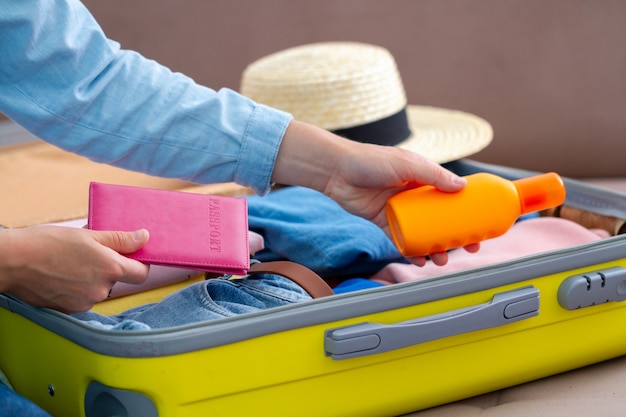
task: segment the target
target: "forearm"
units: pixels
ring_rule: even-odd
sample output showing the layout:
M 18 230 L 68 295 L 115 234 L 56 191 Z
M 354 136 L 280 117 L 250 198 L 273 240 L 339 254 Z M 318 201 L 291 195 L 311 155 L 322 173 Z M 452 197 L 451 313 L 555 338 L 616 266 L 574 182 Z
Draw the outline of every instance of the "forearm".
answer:
M 11 292 L 12 288 L 12 278 L 14 269 L 14 261 L 15 257 L 12 252 L 11 235 L 11 231 L 8 229 L 0 229 L 0 292 Z
M 341 160 L 346 158 L 357 144 L 349 141 L 317 127 L 294 120 L 290 124 L 283 138 L 277 157 L 272 176 L 272 180 L 277 183 L 283 184 L 305 186 L 321 192 L 325 192 L 329 182 L 339 168 Z
M 74 0 L 53 1 L 49 0 L 11 0 L 3 3 L 0 25 L 0 110 L 44 140 L 97 161 L 159 176 L 179 178 L 199 183 L 237 181 L 262 193 L 268 189 L 273 161 L 290 116 L 284 113 L 257 104 L 228 89 L 217 91 L 198 85 L 192 80 L 134 52 L 120 49 L 119 44 L 108 39 L 82 4 Z

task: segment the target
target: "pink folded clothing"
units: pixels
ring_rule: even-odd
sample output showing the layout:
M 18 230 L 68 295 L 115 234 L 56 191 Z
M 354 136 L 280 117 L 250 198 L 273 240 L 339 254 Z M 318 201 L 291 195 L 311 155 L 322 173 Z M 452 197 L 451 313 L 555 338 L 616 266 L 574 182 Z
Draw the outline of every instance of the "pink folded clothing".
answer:
M 252 256 L 256 253 L 264 249 L 264 240 L 263 236 L 253 231 L 249 230 L 248 233 L 248 240 L 249 246 L 250 256 Z
M 457 249 L 449 252 L 449 262 L 444 266 L 437 266 L 429 260 L 423 268 L 411 264 L 391 263 L 369 278 L 374 281 L 386 284 L 404 282 L 496 263 L 542 252 L 565 248 L 601 239 L 610 236 L 605 230 L 588 229 L 572 221 L 561 218 L 551 217 L 538 217 L 517 222 L 507 233 L 499 237 L 481 242 L 481 250 L 476 253 L 469 253 L 462 249 Z

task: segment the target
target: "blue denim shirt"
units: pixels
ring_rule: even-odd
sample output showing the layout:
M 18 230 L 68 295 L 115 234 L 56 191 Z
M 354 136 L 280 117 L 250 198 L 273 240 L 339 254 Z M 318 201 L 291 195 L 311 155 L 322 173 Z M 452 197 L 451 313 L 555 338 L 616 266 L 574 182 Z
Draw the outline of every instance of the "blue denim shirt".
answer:
M 88 10 L 77 0 L 4 0 L 0 9 L 0 111 L 41 138 L 66 150 L 80 154 L 96 161 L 158 176 L 178 178 L 199 183 L 236 181 L 262 194 L 268 191 L 272 169 L 283 134 L 291 119 L 290 115 L 256 103 L 229 89 L 213 90 L 197 84 L 192 80 L 134 52 L 121 49 L 119 44 L 107 38 Z

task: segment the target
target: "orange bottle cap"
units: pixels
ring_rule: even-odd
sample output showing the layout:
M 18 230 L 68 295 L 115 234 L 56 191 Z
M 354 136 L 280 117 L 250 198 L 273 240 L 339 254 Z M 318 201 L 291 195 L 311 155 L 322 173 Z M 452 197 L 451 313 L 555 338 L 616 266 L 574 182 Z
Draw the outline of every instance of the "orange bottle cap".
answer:
M 555 173 L 551 172 L 526 178 L 515 180 L 513 182 L 518 192 L 520 200 L 520 208 L 521 214 L 525 214 L 543 210 L 563 204 L 566 196 L 566 192 L 564 184 L 560 176 Z

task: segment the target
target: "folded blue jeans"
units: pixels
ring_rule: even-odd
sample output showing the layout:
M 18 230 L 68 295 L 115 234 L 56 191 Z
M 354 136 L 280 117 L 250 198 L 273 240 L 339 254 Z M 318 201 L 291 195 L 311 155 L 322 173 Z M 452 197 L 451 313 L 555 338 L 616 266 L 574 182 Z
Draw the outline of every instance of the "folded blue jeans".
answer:
M 312 299 L 310 295 L 296 283 L 279 275 L 269 274 L 258 274 L 236 279 L 226 276 L 195 283 L 170 295 L 158 302 L 141 305 L 115 315 L 105 316 L 92 311 L 74 314 L 71 316 L 100 328 L 115 330 L 145 330 L 165 328 L 251 313 L 275 307 L 287 305 Z
M 369 221 L 347 212 L 336 202 L 322 193 L 303 187 L 291 186 L 276 190 L 265 196 L 248 196 L 249 228 L 263 236 L 266 249 L 255 253 L 255 258 L 263 262 L 287 259 L 305 266 L 325 278 L 345 278 L 369 276 L 377 272 L 391 262 L 407 262 L 381 228 Z

